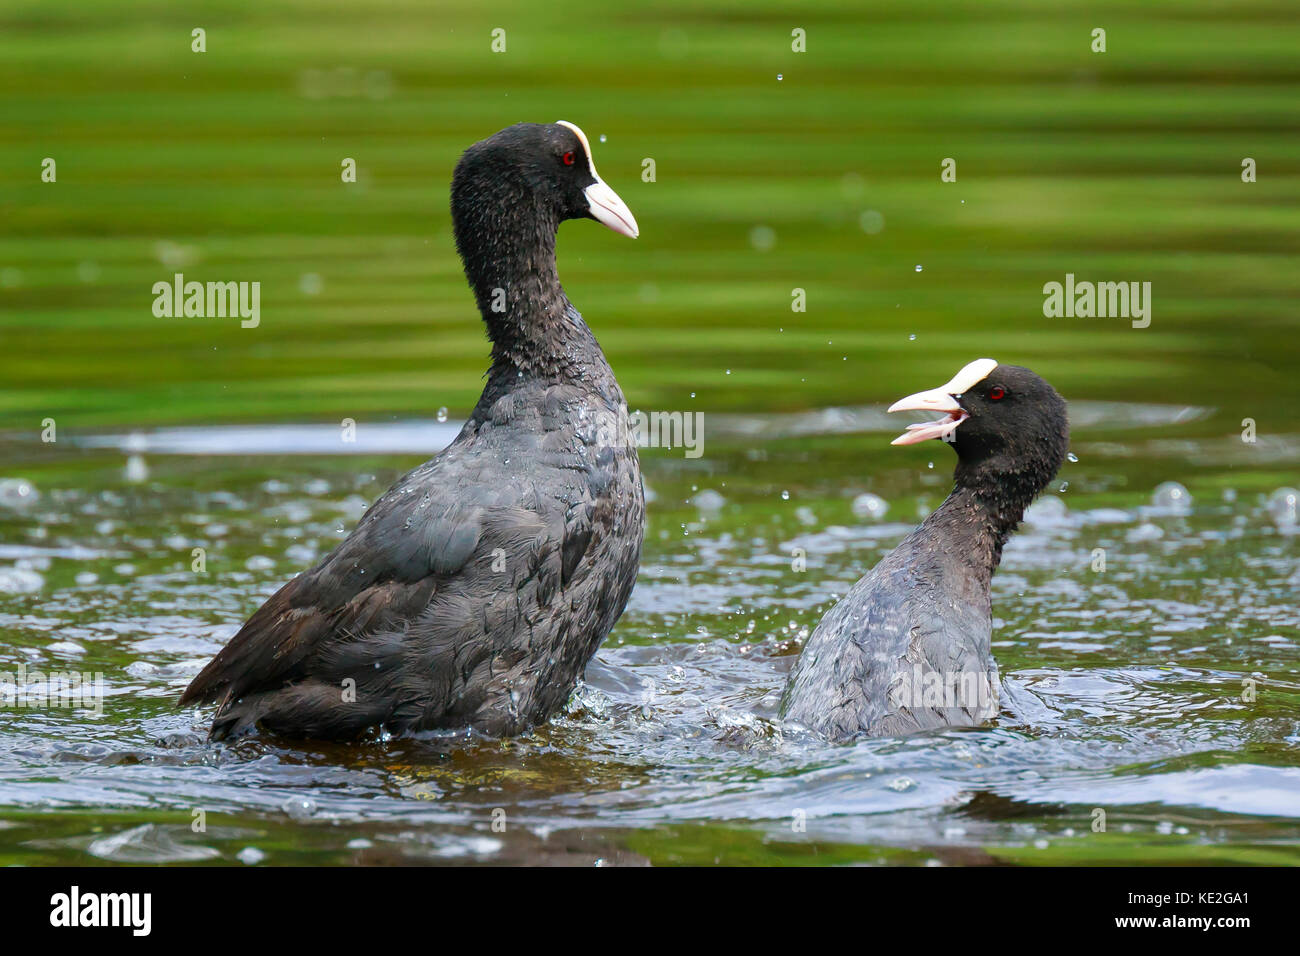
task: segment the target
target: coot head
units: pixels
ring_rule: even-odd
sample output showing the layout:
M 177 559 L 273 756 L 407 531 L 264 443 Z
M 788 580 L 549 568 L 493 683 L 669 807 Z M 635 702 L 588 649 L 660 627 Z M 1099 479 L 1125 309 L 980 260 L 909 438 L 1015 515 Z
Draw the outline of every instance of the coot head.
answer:
M 587 137 L 576 125 L 562 121 L 552 124 L 520 123 L 505 129 L 467 149 L 455 169 L 452 187 L 452 209 L 460 234 L 462 213 L 471 208 L 499 209 L 504 216 L 536 218 L 555 226 L 567 219 L 592 218 L 623 235 L 635 238 L 640 233 L 636 221 L 624 201 L 598 176 Z
M 957 480 L 958 485 L 1003 484 L 1017 477 L 1035 495 L 1056 473 L 1068 453 L 1068 423 L 1065 402 L 1049 383 L 1027 368 L 1001 364 L 991 359 L 980 359 L 966 365 L 949 382 L 937 388 L 915 393 L 893 404 L 888 411 L 918 410 L 936 412 L 942 416 L 934 421 L 909 426 L 904 434 L 893 440 L 892 445 L 910 445 L 935 437 L 950 443 L 958 455 Z

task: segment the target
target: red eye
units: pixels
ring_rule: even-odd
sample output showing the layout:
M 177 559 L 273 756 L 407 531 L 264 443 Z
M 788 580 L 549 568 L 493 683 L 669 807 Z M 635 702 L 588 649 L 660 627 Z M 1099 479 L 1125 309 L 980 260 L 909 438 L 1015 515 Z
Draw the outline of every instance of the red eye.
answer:
M 575 161 L 575 155 L 573 151 L 570 151 L 563 154 L 562 159 L 563 163 L 568 166 L 572 166 Z
M 992 400 L 1001 400 L 1005 395 L 1005 389 L 1001 386 L 994 386 L 989 393 L 989 398 Z

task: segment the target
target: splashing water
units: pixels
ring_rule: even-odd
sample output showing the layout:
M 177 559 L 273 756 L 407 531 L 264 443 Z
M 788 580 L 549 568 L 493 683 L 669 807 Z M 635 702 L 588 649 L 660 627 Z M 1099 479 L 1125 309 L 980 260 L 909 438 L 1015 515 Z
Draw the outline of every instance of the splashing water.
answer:
M 0 733 L 0 850 L 13 860 L 155 862 L 586 862 L 795 860 L 813 839 L 826 860 L 883 861 L 1137 862 L 1156 852 L 1173 861 L 1296 862 L 1300 828 L 1296 680 L 1300 535 L 1280 533 L 1295 514 L 1296 490 L 1277 487 L 1276 470 L 1250 472 L 1208 426 L 1168 458 L 1152 452 L 1170 420 L 1159 408 L 1076 404 L 1074 438 L 1087 462 L 1071 464 L 1070 505 L 1050 494 L 1030 508 L 993 581 L 994 648 L 1003 682 L 1000 715 L 991 727 L 829 747 L 779 722 L 779 700 L 790 665 L 824 612 L 946 495 L 952 462 L 887 445 L 897 426 L 878 407 L 712 419 L 706 473 L 667 449 L 645 449 L 642 460 L 653 495 L 640 579 L 624 616 L 591 663 L 565 714 L 508 745 L 472 736 L 393 738 L 353 746 L 248 740 L 213 747 L 203 742 L 211 708 L 176 710 L 178 692 L 269 594 L 327 550 L 431 441 L 454 438 L 455 426 L 421 423 L 386 433 L 391 449 L 363 459 L 329 427 L 150 433 L 148 484 L 119 482 L 126 441 L 48 449 L 28 505 L 0 508 L 0 673 L 73 670 L 104 675 L 101 715 L 73 707 L 7 707 Z M 226 821 L 199 834 L 188 825 L 195 805 Z M 790 842 L 793 809 L 807 812 L 807 834 Z M 1107 808 L 1106 839 L 1091 833 L 1091 811 Z M 512 822 L 504 834 L 485 830 L 496 807 Z M 20 447 L 10 467 L 32 473 Z

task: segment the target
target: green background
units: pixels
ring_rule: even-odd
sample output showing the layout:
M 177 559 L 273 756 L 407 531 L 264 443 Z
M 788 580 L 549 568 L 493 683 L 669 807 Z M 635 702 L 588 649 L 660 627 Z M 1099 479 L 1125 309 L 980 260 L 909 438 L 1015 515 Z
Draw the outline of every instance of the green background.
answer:
M 897 4 L 690 2 L 639 4 L 415 2 L 0 3 L 0 430 L 34 432 L 48 415 L 67 428 L 173 422 L 372 419 L 466 412 L 477 397 L 488 350 L 448 232 L 447 181 L 462 149 L 514 121 L 573 120 L 589 133 L 599 170 L 637 215 L 643 234 L 632 242 L 585 221 L 561 227 L 560 272 L 570 296 L 597 332 L 634 407 L 765 410 L 885 401 L 942 379 L 980 355 L 1036 368 L 1070 398 L 1204 404 L 1221 410 L 1212 431 L 1293 420 L 1297 402 L 1294 302 L 1300 287 L 1300 28 L 1291 2 L 962 3 L 934 0 Z M 1152 327 L 1136 331 L 1123 319 L 1045 319 L 1042 286 L 1070 272 L 1080 279 L 1152 282 Z M 153 317 L 151 286 L 179 270 L 190 280 L 261 281 L 261 327 L 247 331 L 233 319 Z M 341 182 L 342 158 L 357 160 L 359 182 Z M 42 158 L 57 160 L 57 183 L 40 182 Z M 957 159 L 957 183 L 939 181 L 944 157 Z M 1241 182 L 1242 158 L 1257 160 L 1258 183 Z M 205 28 L 207 53 L 190 52 L 192 28 Z M 807 313 L 790 311 L 792 288 L 806 289 Z M 1093 28 L 1107 30 L 1107 53 L 1091 53 Z M 793 28 L 807 30 L 807 53 L 791 52 Z M 506 53 L 491 52 L 492 29 L 506 30 Z M 771 249 L 755 248 L 754 228 L 771 229 Z M 656 182 L 641 181 L 644 158 L 655 159 Z
M 1297 534 L 1279 515 L 1298 460 L 1296 299 L 1300 288 L 1300 30 L 1295 2 L 914 0 L 905 4 L 415 2 L 0 2 L 0 671 L 22 662 L 108 673 L 113 690 L 101 722 L 70 711 L 0 712 L 0 862 L 221 862 L 259 845 L 273 862 L 605 862 L 1290 863 L 1300 834 L 1284 797 L 1296 789 Z M 86 448 L 88 432 L 181 423 L 379 421 L 448 412 L 448 432 L 477 399 L 489 350 L 450 239 L 446 186 L 461 150 L 509 123 L 563 119 L 588 132 L 600 171 L 640 220 L 636 242 L 585 221 L 564 224 L 558 251 L 565 288 L 600 337 L 633 408 L 742 413 L 708 417 L 706 457 L 646 448 L 649 528 L 637 592 L 564 717 L 510 743 L 476 742 L 444 760 L 404 739 L 371 749 L 299 748 L 259 740 L 216 751 L 202 743 L 208 715 L 176 710 L 178 690 L 273 590 L 335 544 L 386 486 L 429 453 L 218 456 L 146 453 L 148 477 L 131 477 L 118 444 Z M 983 356 L 1034 367 L 1072 401 L 1075 452 L 1050 491 L 1063 515 L 1028 521 L 993 584 L 999 668 L 1039 706 L 981 732 L 833 748 L 780 740 L 775 707 L 792 657 L 822 615 L 947 490 L 952 457 L 942 447 L 899 449 L 834 415 L 765 415 L 840 405 L 885 406 Z M 1152 320 L 1044 318 L 1042 286 L 1069 273 L 1082 280 L 1152 282 Z M 191 281 L 260 281 L 262 320 L 154 317 L 152 286 L 180 271 Z M 1164 481 L 1185 482 L 1194 514 L 1151 511 Z M 499 851 L 476 851 L 494 807 L 516 820 Z M 867 490 L 888 500 L 886 522 L 866 520 L 852 503 Z M 816 810 L 809 834 L 791 838 L 791 806 Z M 318 800 L 320 825 L 306 826 L 284 807 Z M 193 806 L 211 809 L 210 833 L 189 831 Z M 1245 676 L 1260 678 L 1258 702 L 1239 700 Z M 808 548 L 808 573 L 792 572 L 792 546 Z M 1240 441 L 1243 417 L 1258 420 L 1259 443 Z M 38 441 L 44 418 L 58 422 L 58 443 Z M 191 547 L 207 551 L 208 572 L 192 573 Z M 1099 805 L 1113 821 L 1106 835 L 1090 829 Z M 1242 158 L 1258 162 L 1258 183 L 1241 182 Z M 343 158 L 357 160 L 359 182 L 340 181 Z M 57 160 L 57 183 L 39 181 L 44 157 Z M 1100 547 L 1112 560 L 1104 577 L 1089 565 Z M 957 160 L 957 182 L 940 181 L 943 158 Z M 206 29 L 207 53 L 190 52 L 194 28 Z M 807 312 L 791 312 L 791 290 L 806 290 Z M 807 53 L 791 52 L 794 28 L 806 30 Z M 40 496 L 14 497 L 17 474 Z

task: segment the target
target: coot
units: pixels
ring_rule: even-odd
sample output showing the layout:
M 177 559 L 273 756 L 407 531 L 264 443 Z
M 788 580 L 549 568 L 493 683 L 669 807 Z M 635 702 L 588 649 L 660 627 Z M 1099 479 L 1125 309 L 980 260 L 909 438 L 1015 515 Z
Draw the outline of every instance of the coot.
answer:
M 644 496 L 636 448 L 627 431 L 625 398 L 594 336 L 559 284 L 555 256 L 556 229 L 564 219 L 593 218 L 625 236 L 638 236 L 637 222 L 620 198 L 597 176 L 586 135 L 572 123 L 514 125 L 467 149 L 455 170 L 450 193 L 455 242 L 491 341 L 492 362 L 481 397 L 458 436 L 443 452 L 404 476 L 371 507 L 353 532 L 324 559 L 277 590 L 191 683 L 179 703 L 218 702 L 210 737 L 218 739 L 255 729 L 295 738 L 350 739 L 370 732 L 469 728 L 493 736 L 516 735 L 545 720 L 565 703 L 585 667 L 622 612 L 636 578 L 644 531 Z
M 900 399 L 888 411 L 923 410 L 941 413 L 939 420 L 911 426 L 892 444 L 909 446 L 935 437 L 950 442 L 957 454 L 954 488 L 943 504 L 856 584 L 817 626 L 796 664 L 783 699 L 782 714 L 789 721 L 834 740 L 903 734 L 936 727 L 979 725 L 997 714 L 998 675 L 990 650 L 991 626 L 990 582 L 1006 543 L 1030 501 L 1052 480 L 1068 453 L 1066 403 L 1047 382 L 1028 369 L 981 359 L 964 366 L 947 385 Z

